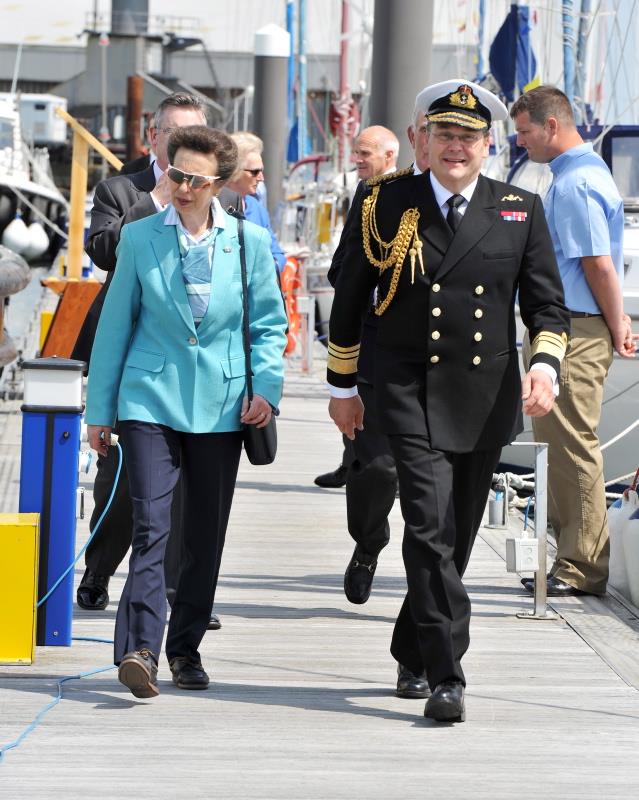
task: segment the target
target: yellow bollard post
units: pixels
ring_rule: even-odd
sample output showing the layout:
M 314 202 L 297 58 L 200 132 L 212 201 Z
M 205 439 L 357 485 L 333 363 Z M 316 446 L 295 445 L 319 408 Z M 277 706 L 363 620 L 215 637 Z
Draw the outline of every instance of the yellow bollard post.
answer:
M 1 513 L 0 518 L 0 591 L 0 664 L 30 664 L 34 661 L 37 621 L 37 612 L 39 513 Z
M 82 256 L 84 245 L 84 219 L 88 177 L 88 161 L 89 147 L 95 148 L 115 169 L 120 170 L 122 166 L 122 161 L 109 151 L 104 144 L 97 139 L 75 119 L 60 107 L 56 107 L 55 113 L 66 121 L 73 131 L 73 145 L 71 179 L 68 253 L 67 278 L 80 280 L 82 272 Z
M 71 279 L 80 279 L 82 272 L 82 260 L 84 244 L 84 232 L 85 202 L 87 190 L 89 143 L 75 130 L 73 137 L 73 146 L 71 178 L 69 228 L 67 277 Z
M 41 351 L 42 351 L 54 314 L 54 312 L 50 310 L 45 310 L 41 312 L 40 319 L 39 349 Z

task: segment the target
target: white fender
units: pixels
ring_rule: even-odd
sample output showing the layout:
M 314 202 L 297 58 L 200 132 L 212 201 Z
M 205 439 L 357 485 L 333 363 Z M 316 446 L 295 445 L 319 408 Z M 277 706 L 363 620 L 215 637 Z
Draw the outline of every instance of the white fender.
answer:
M 34 221 L 28 226 L 27 230 L 29 239 L 28 246 L 22 254 L 25 259 L 30 260 L 38 258 L 45 253 L 49 246 L 49 239 L 43 226 L 40 222 Z
M 625 493 L 622 497 L 616 500 L 608 509 L 608 520 L 610 545 L 609 577 L 607 582 L 625 597 L 630 599 L 630 595 L 627 568 L 623 545 L 622 534 L 624 526 L 634 509 Z
M 30 237 L 27 227 L 21 216 L 18 213 L 15 218 L 8 224 L 3 233 L 2 238 L 2 244 L 18 254 L 22 254 L 26 250 L 29 245 Z
M 629 588 L 629 598 L 635 606 L 639 607 L 639 497 L 636 491 L 631 490 L 627 491 L 629 505 L 632 509 L 631 513 L 625 521 L 622 530 L 623 551 L 625 556 Z

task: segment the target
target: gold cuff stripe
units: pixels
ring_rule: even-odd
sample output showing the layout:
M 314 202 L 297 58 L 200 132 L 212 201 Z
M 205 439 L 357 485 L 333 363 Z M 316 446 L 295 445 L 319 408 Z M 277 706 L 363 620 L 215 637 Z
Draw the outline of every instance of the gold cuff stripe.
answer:
M 437 114 L 432 114 L 428 115 L 428 122 L 446 122 L 460 125 L 478 130 L 488 128 L 487 121 L 474 118 L 466 114 L 455 112 L 450 112 L 448 111 Z
M 329 353 L 327 360 L 327 365 L 328 369 L 337 374 L 347 375 L 357 373 L 358 356 L 346 359 L 337 358 Z
M 531 356 L 541 353 L 554 357 L 561 361 L 565 354 L 567 343 L 567 337 L 565 333 L 559 334 L 546 331 L 542 331 L 534 339 L 531 346 Z
M 347 347 L 342 347 L 335 344 L 329 341 L 328 346 L 328 351 L 337 354 L 341 353 L 344 354 L 354 354 L 358 353 L 360 349 L 360 345 L 359 343 L 355 345 Z

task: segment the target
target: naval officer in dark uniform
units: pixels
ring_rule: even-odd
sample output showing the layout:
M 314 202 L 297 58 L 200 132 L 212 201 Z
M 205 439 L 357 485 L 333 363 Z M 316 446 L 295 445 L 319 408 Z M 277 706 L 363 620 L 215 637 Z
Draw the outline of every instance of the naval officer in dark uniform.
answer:
M 437 721 L 461 721 L 465 718 L 463 656 L 469 645 L 470 602 L 461 579 L 481 520 L 500 449 L 521 430 L 521 410 L 531 416 L 543 416 L 552 408 L 569 325 L 562 287 L 540 197 L 479 174 L 488 149 L 491 121 L 507 119 L 507 109 L 494 95 L 475 84 L 457 78 L 426 88 L 421 99 L 427 109 L 430 170 L 416 177 L 411 171 L 371 180 L 371 192 L 363 204 L 361 220 L 351 231 L 344 258 L 349 267 L 340 274 L 332 310 L 328 352 L 329 412 L 339 429 L 351 438 L 362 425 L 364 408 L 356 388 L 361 320 L 373 288 L 377 285 L 376 389 L 380 429 L 387 434 L 396 463 L 405 528 L 403 549 L 408 591 L 394 628 L 391 651 L 396 660 L 417 675 L 425 670 L 432 693 L 423 713 Z M 515 303 L 516 296 L 533 345 L 530 371 L 521 380 L 515 338 Z

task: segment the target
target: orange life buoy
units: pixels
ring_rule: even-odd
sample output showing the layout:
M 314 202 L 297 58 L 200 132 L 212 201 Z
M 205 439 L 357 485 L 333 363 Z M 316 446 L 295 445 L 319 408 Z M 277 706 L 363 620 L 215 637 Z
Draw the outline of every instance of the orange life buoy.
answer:
M 299 264 L 296 258 L 291 257 L 287 257 L 286 263 L 280 275 L 281 287 L 285 302 L 285 306 L 288 320 L 288 325 L 287 344 L 285 350 L 285 355 L 289 355 L 294 351 L 297 344 L 301 321 L 300 315 L 297 309 L 297 291 L 301 284 L 299 277 Z

